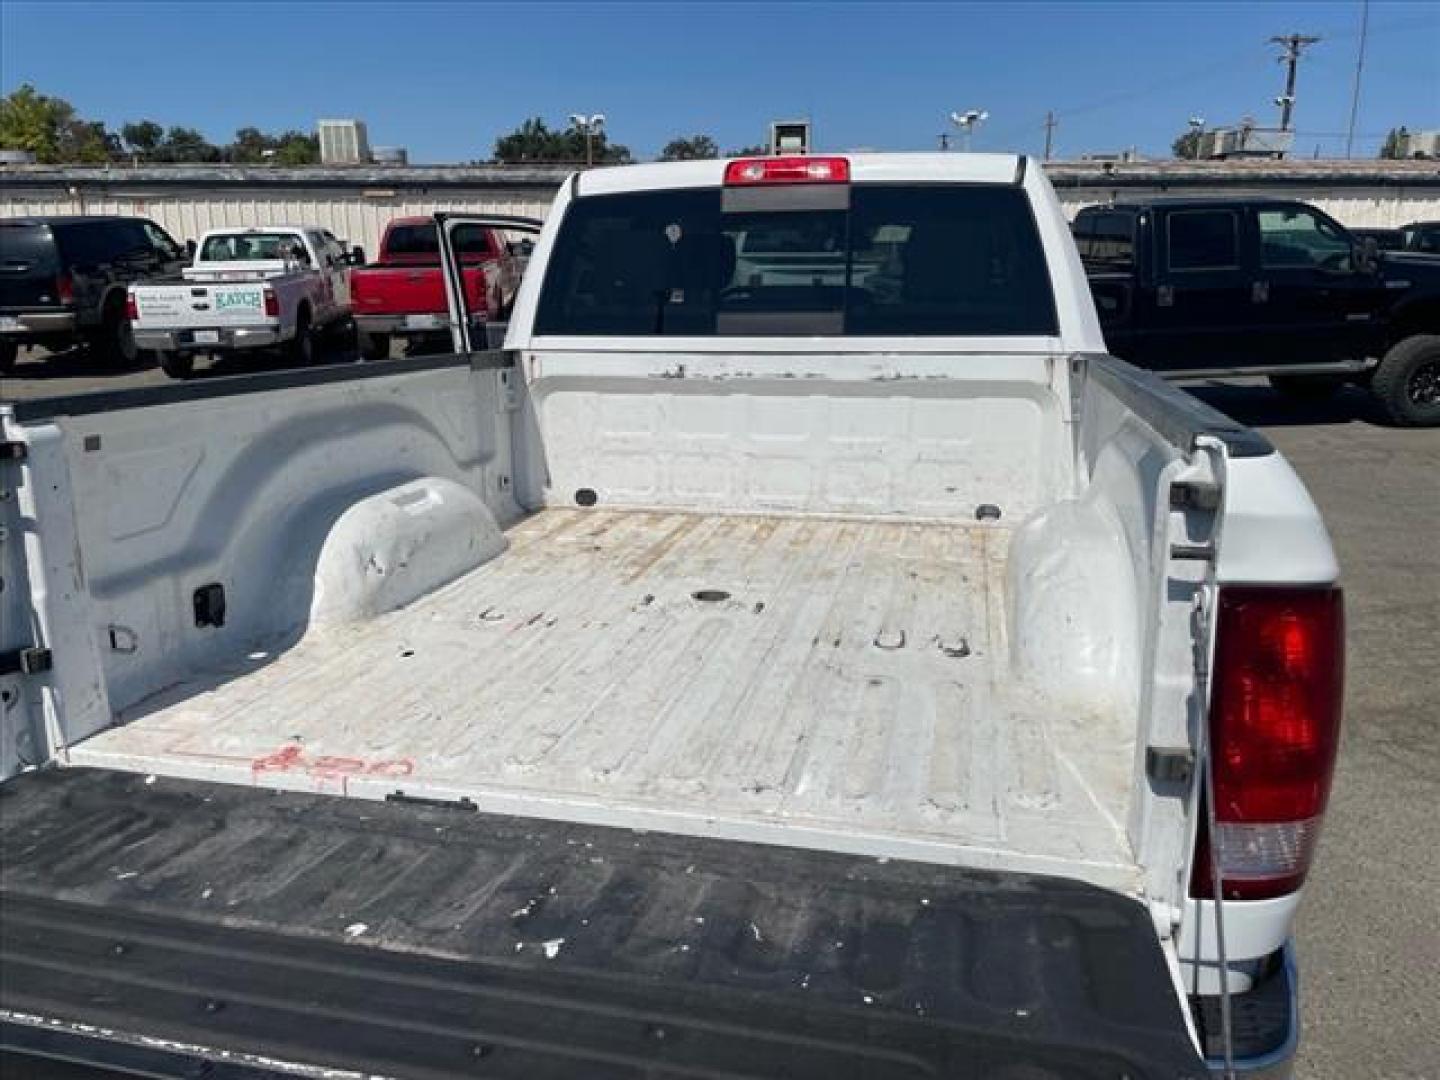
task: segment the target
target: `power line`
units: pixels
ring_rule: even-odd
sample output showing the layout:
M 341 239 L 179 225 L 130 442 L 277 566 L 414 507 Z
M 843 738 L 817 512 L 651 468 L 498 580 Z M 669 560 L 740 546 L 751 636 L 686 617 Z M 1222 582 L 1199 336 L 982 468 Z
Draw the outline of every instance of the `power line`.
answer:
M 1360 97 L 1368 23 L 1369 0 L 1362 0 L 1361 26 L 1348 127 L 1346 146 L 1346 159 L 1351 158 L 1353 149 L 1354 133 Z

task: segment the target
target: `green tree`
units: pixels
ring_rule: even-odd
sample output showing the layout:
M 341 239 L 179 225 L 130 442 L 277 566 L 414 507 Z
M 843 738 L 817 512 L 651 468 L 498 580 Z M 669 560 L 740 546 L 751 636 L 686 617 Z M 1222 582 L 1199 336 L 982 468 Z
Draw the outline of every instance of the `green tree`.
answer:
M 163 128 L 156 122 L 147 119 L 136 122 L 126 122 L 121 129 L 121 135 L 125 144 L 130 150 L 146 155 L 152 155 L 160 144 L 164 134 Z
M 769 151 L 766 147 L 760 146 L 747 146 L 728 151 L 726 157 L 749 157 L 764 156 L 768 155 Z
M 73 119 L 62 124 L 57 136 L 58 160 L 71 163 L 96 164 L 107 162 L 119 156 L 123 152 L 118 135 L 107 131 L 104 122 Z
M 1191 128 L 1172 141 L 1172 150 L 1174 157 L 1181 159 L 1196 159 L 1199 155 L 1202 135 L 1198 129 Z
M 181 163 L 211 163 L 220 161 L 223 157 L 221 151 L 207 140 L 198 130 L 179 126 L 172 126 L 167 131 L 156 155 L 157 160 Z
M 0 99 L 0 147 L 31 151 L 41 163 L 102 163 L 118 155 L 121 150 L 119 138 L 107 130 L 103 122 L 86 120 L 78 116 L 73 106 L 63 99 L 41 94 L 29 83 Z
M 258 163 L 265 160 L 265 151 L 273 149 L 274 140 L 257 128 L 251 126 L 238 129 L 233 140 L 225 150 L 226 160 L 239 163 Z
M 704 134 L 686 138 L 676 138 L 667 143 L 660 153 L 660 161 L 670 161 L 713 159 L 719 156 L 718 146 L 714 139 Z
M 0 147 L 30 151 L 41 163 L 56 163 L 60 161 L 60 138 L 62 128 L 74 119 L 75 110 L 67 101 L 38 93 L 33 85 L 26 83 L 0 100 Z
M 494 160 L 507 164 L 542 162 L 584 163 L 586 156 L 585 133 L 577 127 L 553 130 L 539 117 L 531 117 L 507 134 L 496 139 L 494 150 Z M 622 164 L 632 161 L 629 147 L 609 142 L 607 132 L 602 128 L 593 135 L 593 156 L 596 163 Z
M 287 130 L 275 139 L 275 161 L 279 164 L 290 166 L 317 164 L 320 160 L 320 148 L 318 136 L 294 130 Z

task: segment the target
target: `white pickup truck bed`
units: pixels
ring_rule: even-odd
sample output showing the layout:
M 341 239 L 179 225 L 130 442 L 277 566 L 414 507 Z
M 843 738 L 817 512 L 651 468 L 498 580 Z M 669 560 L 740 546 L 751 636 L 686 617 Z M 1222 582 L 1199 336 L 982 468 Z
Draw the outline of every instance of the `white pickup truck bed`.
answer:
M 1122 716 L 1075 716 L 1034 707 L 1004 689 L 996 660 L 1005 650 L 1004 566 L 1010 530 L 997 525 L 914 524 L 790 517 L 549 509 L 511 528 L 507 553 L 411 606 L 369 622 L 310 631 L 302 643 L 276 658 L 257 654 L 248 673 L 214 671 L 208 691 L 189 681 L 130 710 L 124 723 L 73 748 L 74 763 L 281 787 L 470 799 L 487 809 L 548 815 L 849 851 L 1059 872 L 1121 889 L 1134 886 L 1134 862 L 1123 828 L 1131 783 L 1134 724 Z M 696 600 L 702 589 L 729 593 L 725 600 Z

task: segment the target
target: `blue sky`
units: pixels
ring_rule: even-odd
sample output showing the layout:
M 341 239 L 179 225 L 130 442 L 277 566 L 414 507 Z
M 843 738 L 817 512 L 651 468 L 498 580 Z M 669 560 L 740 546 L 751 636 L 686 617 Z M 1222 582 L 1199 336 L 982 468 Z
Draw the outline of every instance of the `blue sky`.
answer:
M 311 128 L 319 116 L 356 116 L 368 122 L 372 144 L 408 146 L 413 162 L 442 162 L 488 157 L 495 137 L 532 114 L 558 124 L 575 111 L 606 112 L 612 138 L 649 157 L 674 134 L 710 133 L 726 148 L 761 142 L 771 118 L 810 115 L 821 148 L 932 149 L 951 109 L 986 108 L 991 115 L 974 148 L 1041 151 L 1044 113 L 1055 109 L 1057 157 L 1134 146 L 1161 155 L 1192 114 L 1219 125 L 1249 114 L 1271 123 L 1284 74 L 1267 37 L 1294 30 L 1323 36 L 1301 62 L 1296 119 L 1299 153 L 1343 153 L 1361 11 L 1360 1 L 1260 3 L 772 4 L 520 4 L 361 2 L 315 4 L 271 2 L 44 4 L 0 0 L 0 86 L 7 92 L 25 81 L 72 101 L 83 115 L 117 124 L 139 118 L 198 127 L 214 141 L 227 141 L 238 126 Z M 1388 127 L 1440 128 L 1440 3 L 1371 1 L 1367 64 L 1358 122 L 1356 155 L 1371 156 Z

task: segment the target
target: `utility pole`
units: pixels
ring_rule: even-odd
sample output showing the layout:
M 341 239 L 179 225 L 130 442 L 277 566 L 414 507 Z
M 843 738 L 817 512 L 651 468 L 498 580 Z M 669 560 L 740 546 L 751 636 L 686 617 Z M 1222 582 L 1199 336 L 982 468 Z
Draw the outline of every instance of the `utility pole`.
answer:
M 1362 0 L 1361 24 L 1358 49 L 1346 143 L 1346 159 L 1352 158 L 1354 136 L 1361 90 L 1361 82 L 1364 62 L 1368 24 L 1368 12 L 1369 0 Z
M 1045 133 L 1045 137 L 1044 160 L 1050 160 L 1052 155 L 1053 137 L 1053 131 L 1059 125 L 1055 119 L 1053 111 L 1047 111 L 1046 118 L 1044 123 Z
M 1283 46 L 1284 50 L 1279 60 L 1287 66 L 1287 76 L 1284 94 L 1275 102 L 1281 106 L 1281 131 L 1289 131 L 1295 100 L 1295 87 L 1298 62 L 1305 48 L 1320 41 L 1319 37 L 1294 33 L 1284 36 L 1273 36 L 1269 40 L 1273 43 Z

